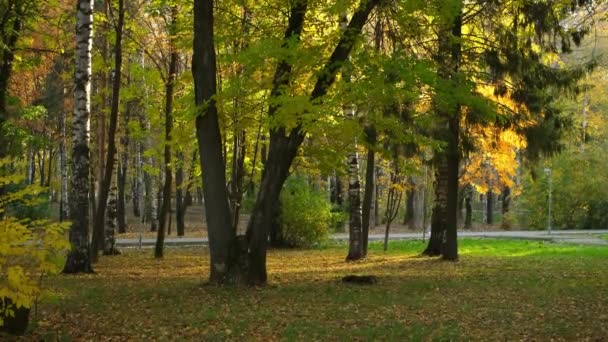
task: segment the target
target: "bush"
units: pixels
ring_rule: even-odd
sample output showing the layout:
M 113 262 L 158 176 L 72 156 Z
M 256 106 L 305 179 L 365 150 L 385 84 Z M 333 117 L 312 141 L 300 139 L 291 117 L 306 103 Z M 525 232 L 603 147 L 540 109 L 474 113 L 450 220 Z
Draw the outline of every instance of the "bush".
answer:
M 605 190 L 608 185 L 608 175 L 605 171 L 605 159 L 604 152 L 593 149 L 589 149 L 582 153 L 575 152 L 559 154 L 552 161 L 552 215 L 551 219 L 552 227 L 556 229 L 599 229 L 608 227 L 608 201 L 606 197 Z M 527 177 L 524 181 L 524 190 L 521 197 L 521 206 L 526 209 L 520 218 L 521 222 L 526 226 L 537 229 L 546 229 L 547 225 L 548 201 L 548 176 L 544 172 L 542 167 L 535 170 L 536 178 Z
M 280 224 L 284 240 L 288 246 L 295 247 L 309 247 L 320 243 L 327 239 L 332 220 L 331 205 L 324 194 L 312 190 L 304 179 L 296 177 L 292 177 L 287 180 L 280 197 L 281 207 L 280 220 Z
M 24 178 L 10 173 L 12 163 L 7 160 L 0 160 L 0 183 L 3 187 L 0 197 L 0 213 L 3 217 L 0 221 L 0 327 L 17 313 L 23 312 L 22 308 L 29 308 L 34 300 L 40 293 L 40 281 L 44 274 L 59 272 L 64 261 L 64 255 L 70 246 L 65 233 L 68 227 L 68 223 L 60 223 L 29 218 L 21 218 L 8 208 L 38 206 L 43 197 L 44 189 L 35 185 L 22 187 L 14 186 L 23 182 Z M 9 332 L 11 327 L 7 327 Z

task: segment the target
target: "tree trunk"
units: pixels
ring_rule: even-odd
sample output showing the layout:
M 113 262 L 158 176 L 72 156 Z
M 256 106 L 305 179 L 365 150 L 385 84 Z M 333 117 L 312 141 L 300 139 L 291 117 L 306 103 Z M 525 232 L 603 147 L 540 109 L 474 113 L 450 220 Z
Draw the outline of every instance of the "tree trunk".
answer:
M 66 113 L 62 108 L 59 113 L 60 113 L 60 142 L 59 146 L 60 188 L 60 196 L 59 215 L 59 219 L 61 222 L 68 218 L 69 213 L 68 208 L 68 174 L 67 155 L 66 118 Z
M 233 141 L 232 178 L 230 184 L 230 200 L 233 218 L 231 219 L 236 232 L 238 228 L 240 208 L 242 200 L 243 190 L 243 183 L 245 171 L 244 164 L 246 149 L 246 133 L 244 129 L 239 132 L 235 129 Z
M 357 149 L 357 138 L 353 139 L 353 149 L 349 154 L 347 158 L 348 162 L 349 187 L 348 191 L 349 199 L 349 251 L 346 260 L 349 261 L 359 260 L 364 256 L 362 220 L 361 195 L 359 169 L 359 165 Z M 344 104 L 344 113 L 347 118 L 355 120 L 355 109 L 352 104 Z M 345 83 L 350 83 L 350 72 L 347 68 L 342 70 L 342 78 Z M 345 13 L 341 16 L 340 27 L 343 32 L 346 30 L 347 18 Z
M 372 125 L 365 126 L 365 134 L 368 145 L 366 170 L 365 181 L 365 189 L 362 207 L 362 258 L 367 256 L 369 232 L 372 219 L 372 206 L 375 187 L 375 150 L 374 150 L 377 138 L 376 128 Z
M 70 229 L 69 238 L 71 245 L 63 272 L 68 273 L 93 272 L 89 257 L 88 227 L 89 223 L 89 152 L 88 131 L 90 107 L 90 91 L 91 61 L 93 15 L 91 0 L 78 0 L 77 9 L 76 38 L 77 42 L 75 63 L 74 114 L 72 126 L 73 141 L 72 146 L 72 172 L 69 204 L 71 205 L 69 212 L 72 224 Z
M 376 184 L 374 194 L 373 206 L 374 212 L 374 227 L 377 225 L 381 224 L 380 212 L 379 205 L 379 201 L 381 193 L 380 188 L 380 184 L 378 183 L 378 179 L 379 179 L 381 175 L 382 170 L 379 165 L 375 170 L 376 174 L 375 176 L 376 178 Z
M 122 233 L 126 233 L 127 229 L 126 216 L 126 196 L 125 192 L 128 168 L 127 164 L 128 162 L 128 154 L 125 152 L 121 152 L 117 175 L 117 206 L 116 211 L 118 232 L 122 234 Z M 127 136 L 121 139 L 121 144 L 124 149 L 128 148 Z
M 248 280 L 250 284 L 265 284 L 267 279 L 266 268 L 266 254 L 268 234 L 268 228 L 272 223 L 273 207 L 278 202 L 281 189 L 286 179 L 292 162 L 305 136 L 302 128 L 299 124 L 287 134 L 285 127 L 281 126 L 271 130 L 268 158 L 262 182 L 248 226 L 247 233 L 249 256 L 248 260 L 249 270 Z M 335 80 L 337 74 L 347 58 L 358 36 L 372 9 L 378 4 L 378 0 L 370 0 L 361 2 L 328 61 L 318 74 L 318 78 L 310 97 L 311 102 L 317 101 L 325 95 Z M 290 81 L 292 65 L 285 60 L 280 60 L 274 77 L 270 100 L 269 116 L 273 117 L 278 109 L 273 100 L 282 95 L 285 87 Z M 302 30 L 305 13 L 307 9 L 307 1 L 301 0 L 293 4 L 287 30 L 285 35 L 284 46 L 298 38 Z
M 209 238 L 210 260 L 210 283 L 217 284 L 239 283 L 243 272 L 239 267 L 239 256 L 243 251 L 238 250 L 238 240 L 233 226 L 226 187 L 225 165 L 222 155 L 222 143 L 215 100 L 217 77 L 213 27 L 213 1 L 194 1 L 194 40 L 192 69 L 195 87 L 195 98 L 199 114 L 196 119 L 196 132 L 198 143 L 203 182 L 203 191 Z
M 437 156 L 438 162 L 436 169 L 435 192 L 435 206 L 432 213 L 431 234 L 428 245 L 423 254 L 430 256 L 442 255 L 443 259 L 454 261 L 458 259 L 457 242 L 458 196 L 458 177 L 460 153 L 459 140 L 460 105 L 456 104 L 451 111 L 447 109 L 438 110 L 439 116 L 447 121 L 447 130 L 443 131 L 447 145 L 446 151 Z M 456 88 L 458 78 L 453 76 L 458 72 L 460 64 L 461 48 L 460 42 L 462 22 L 462 3 L 460 1 L 458 11 L 455 16 L 450 29 L 439 29 L 438 60 L 445 64 L 439 71 L 439 77 L 453 82 L 452 86 Z M 446 60 L 451 62 L 445 66 Z
M 118 0 L 118 21 L 115 30 L 116 39 L 115 44 L 114 65 L 112 91 L 112 98 L 109 127 L 108 130 L 108 144 L 107 155 L 103 177 L 99 191 L 99 195 L 94 223 L 92 249 L 92 261 L 97 261 L 97 250 L 104 250 L 104 224 L 108 197 L 113 174 L 116 151 L 116 144 L 115 137 L 117 126 L 120 99 L 120 95 L 122 56 L 122 38 L 124 22 L 124 0 Z
M 14 50 L 23 27 L 24 13 L 25 2 L 21 4 L 18 1 L 13 10 L 15 11 L 12 25 L 8 28 L 2 29 L 8 31 L 5 36 L 3 35 L 1 52 L 2 58 L 0 70 L 0 131 L 3 131 L 8 118 L 7 107 L 7 98 L 10 78 L 13 70 L 13 62 L 15 57 Z M 9 146 L 11 142 L 6 140 L 5 134 L 0 134 L 0 158 L 5 158 L 8 154 Z M 9 10 L 5 9 L 4 15 L 9 15 Z M 8 5 L 3 2 L 3 7 Z
M 417 193 L 416 185 L 414 182 L 413 177 L 410 177 L 408 182 L 410 186 L 406 194 L 407 198 L 406 199 L 406 203 L 404 219 L 404 225 L 408 225 L 409 229 L 414 229 L 414 225 L 415 209 L 415 204 Z
M 510 207 L 511 195 L 511 191 L 509 187 L 508 186 L 503 189 L 502 196 L 502 212 L 503 218 L 504 220 L 504 215 L 506 215 L 509 213 Z
M 494 199 L 494 195 L 491 189 L 487 191 L 486 195 L 487 199 L 486 204 L 486 222 L 488 225 L 492 225 L 494 223 L 493 216 Z
M 132 208 L 134 217 L 142 217 L 141 208 L 141 201 L 142 189 L 144 188 L 143 183 L 142 163 L 141 148 L 141 142 L 137 142 L 134 147 L 135 151 L 133 152 L 135 160 L 134 165 L 134 169 L 132 181 L 133 189 L 132 204 Z
M 119 162 L 117 169 L 117 205 L 116 210 L 118 233 L 126 233 L 127 229 L 126 216 L 126 188 L 129 157 L 129 135 L 128 124 L 130 119 L 131 109 L 131 105 L 129 102 L 125 111 L 125 115 L 123 117 L 123 135 L 119 138 L 120 146 Z
M 349 261 L 360 260 L 363 256 L 363 245 L 362 222 L 362 213 L 360 195 L 360 187 L 359 170 L 358 157 L 355 144 L 355 150 L 348 156 L 349 168 L 349 233 L 349 251 L 346 260 Z
M 165 105 L 165 145 L 164 152 L 165 180 L 163 190 L 162 204 L 159 219 L 159 226 L 155 249 L 155 258 L 163 258 L 165 231 L 166 221 L 171 209 L 172 176 L 171 155 L 171 138 L 173 122 L 172 112 L 173 108 L 174 85 L 177 72 L 178 53 L 172 37 L 169 44 L 171 49 L 167 81 L 165 86 L 166 90 Z M 177 17 L 177 6 L 171 7 L 171 15 L 170 34 L 173 38 Z
M 28 155 L 28 176 L 27 174 L 28 185 L 30 185 L 34 184 L 35 179 L 36 167 L 35 157 L 36 153 L 33 149 L 30 149 Z
M 472 202 L 473 190 L 471 185 L 467 184 L 464 189 L 465 195 L 464 193 L 465 203 L 465 209 L 464 228 L 467 229 L 471 229 L 472 227 Z
M 40 187 L 44 187 L 45 175 L 46 174 L 45 169 L 45 153 L 44 148 L 40 154 L 41 150 L 37 151 L 39 166 L 38 166 L 40 177 L 39 183 Z
M 48 162 L 48 170 L 44 186 L 46 187 L 50 187 L 52 177 L 53 165 L 53 160 L 55 156 L 55 152 L 53 148 L 52 147 L 49 151 Z
M 449 261 L 454 261 L 458 260 L 457 238 L 458 218 L 458 191 L 459 187 L 458 183 L 459 163 L 459 130 L 460 110 L 458 109 L 450 119 L 449 123 L 450 135 L 451 140 L 448 144 L 452 145 L 448 148 L 447 159 L 447 217 L 445 239 L 442 258 Z
M 176 170 L 175 175 L 176 199 L 176 220 L 177 236 L 184 236 L 185 232 L 185 222 L 184 222 L 186 207 L 183 184 L 184 173 L 183 169 L 184 159 L 183 153 L 180 151 L 176 152 L 176 157 L 178 161 Z
M 443 254 L 442 256 L 443 260 L 452 261 L 458 260 L 457 230 L 458 226 L 458 194 L 459 186 L 458 181 L 460 166 L 460 125 L 461 107 L 457 103 L 453 111 L 448 117 L 448 128 L 449 132 L 448 136 L 447 161 L 448 174 L 447 185 L 447 221 Z M 449 79 L 452 80 L 454 88 L 458 89 L 458 77 L 453 77 L 459 72 L 461 55 L 462 15 L 463 2 L 459 1 L 459 7 L 451 29 L 452 36 L 449 42 L 451 57 L 451 67 Z
M 431 233 L 427 247 L 422 254 L 429 256 L 438 256 L 442 254 L 442 246 L 447 225 L 448 177 L 448 170 L 447 159 L 444 154 L 440 154 L 435 158 L 438 160 L 435 171 L 435 178 L 434 187 L 435 199 L 431 217 Z
M 118 211 L 117 194 L 118 191 L 117 186 L 117 182 L 118 174 L 116 177 L 112 177 L 107 207 L 106 220 L 104 235 L 104 242 L 103 255 L 117 255 L 121 253 L 115 247 L 116 240 L 115 236 L 117 225 L 117 215 Z M 118 167 L 112 172 L 118 173 Z
M 332 177 L 331 191 L 330 198 L 331 203 L 341 207 L 343 203 L 342 184 L 341 180 L 338 174 L 334 171 L 334 175 Z

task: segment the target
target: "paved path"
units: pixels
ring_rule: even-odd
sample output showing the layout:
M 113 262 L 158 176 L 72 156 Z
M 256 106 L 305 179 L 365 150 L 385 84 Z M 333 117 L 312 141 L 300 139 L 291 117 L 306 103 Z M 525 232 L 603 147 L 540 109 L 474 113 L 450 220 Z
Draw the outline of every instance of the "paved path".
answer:
M 459 237 L 498 238 L 537 240 L 553 242 L 603 246 L 608 246 L 608 241 L 597 237 L 597 235 L 608 234 L 608 230 L 558 230 L 549 234 L 545 231 L 495 231 L 481 232 L 461 231 L 458 233 Z M 182 238 L 169 238 L 165 239 L 165 246 L 183 246 L 208 245 L 208 238 L 200 238 L 184 237 Z M 144 247 L 155 246 L 156 239 L 146 238 L 143 239 L 118 239 L 116 240 L 117 247 L 136 247 L 140 246 Z M 422 232 L 417 233 L 394 233 L 389 235 L 391 240 L 414 240 L 423 238 Z M 348 234 L 333 234 L 332 239 L 339 241 L 348 241 Z M 369 236 L 369 241 L 383 241 L 384 237 L 382 234 L 374 234 Z

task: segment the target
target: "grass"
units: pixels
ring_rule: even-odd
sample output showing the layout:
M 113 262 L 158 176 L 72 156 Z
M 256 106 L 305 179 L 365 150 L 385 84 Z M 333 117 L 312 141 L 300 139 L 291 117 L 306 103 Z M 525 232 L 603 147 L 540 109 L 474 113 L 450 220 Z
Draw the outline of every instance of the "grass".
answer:
M 345 263 L 346 245 L 333 245 L 311 250 L 283 250 L 269 252 L 269 285 L 263 288 L 220 288 L 203 285 L 208 273 L 208 260 L 204 248 L 168 249 L 164 261 L 153 260 L 151 250 L 126 250 L 122 256 L 103 257 L 96 267 L 97 275 L 57 276 L 45 280 L 51 290 L 39 306 L 34 331 L 25 336 L 25 340 L 41 339 L 54 340 L 228 340 L 416 340 L 602 340 L 608 333 L 608 248 L 561 245 L 527 241 L 462 239 L 460 243 L 461 262 L 451 263 L 417 256 L 424 246 L 420 241 L 392 241 L 386 254 L 379 243 L 370 245 L 370 258 L 362 262 Z M 379 277 L 378 284 L 370 286 L 343 285 L 338 279 L 347 274 L 373 274 Z

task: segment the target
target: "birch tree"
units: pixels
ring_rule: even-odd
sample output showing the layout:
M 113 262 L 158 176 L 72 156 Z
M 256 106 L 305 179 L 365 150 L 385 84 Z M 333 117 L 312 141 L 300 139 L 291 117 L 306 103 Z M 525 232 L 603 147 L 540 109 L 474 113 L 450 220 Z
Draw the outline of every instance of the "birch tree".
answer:
M 69 216 L 72 223 L 69 235 L 71 246 L 64 269 L 64 273 L 92 272 L 89 256 L 89 238 L 88 234 L 89 222 L 89 140 L 90 96 L 91 85 L 90 81 L 92 65 L 91 60 L 91 51 L 93 43 L 93 9 L 91 0 L 77 0 L 75 77 L 74 81 L 74 115 L 72 123 L 72 172 L 69 202 L 71 206 Z

